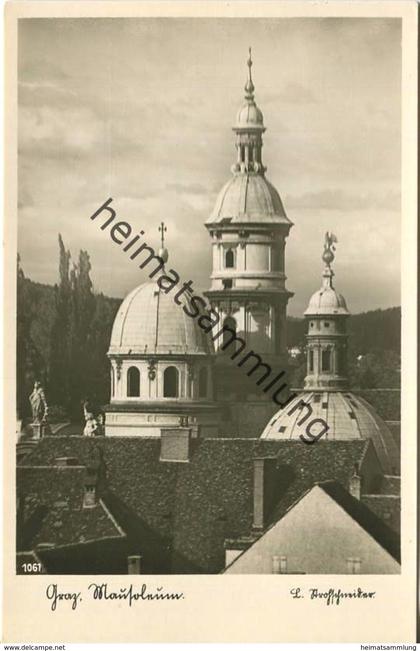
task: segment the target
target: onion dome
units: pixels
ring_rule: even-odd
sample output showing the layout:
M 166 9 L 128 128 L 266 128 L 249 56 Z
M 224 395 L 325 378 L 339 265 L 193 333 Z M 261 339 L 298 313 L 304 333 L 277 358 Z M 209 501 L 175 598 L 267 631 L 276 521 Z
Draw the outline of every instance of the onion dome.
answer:
M 322 445 L 322 441 L 339 440 L 371 440 L 382 468 L 385 474 L 396 474 L 399 469 L 399 452 L 390 429 L 368 402 L 352 393 L 344 392 L 314 392 L 304 391 L 297 396 L 284 408 L 278 411 L 269 422 L 262 434 L 261 439 L 276 439 L 301 441 L 300 436 L 304 435 L 306 424 L 314 419 L 322 419 L 329 428 L 325 435 L 318 441 L 313 446 Z M 312 412 L 303 424 L 302 420 L 308 413 L 308 409 L 303 403 L 310 405 Z

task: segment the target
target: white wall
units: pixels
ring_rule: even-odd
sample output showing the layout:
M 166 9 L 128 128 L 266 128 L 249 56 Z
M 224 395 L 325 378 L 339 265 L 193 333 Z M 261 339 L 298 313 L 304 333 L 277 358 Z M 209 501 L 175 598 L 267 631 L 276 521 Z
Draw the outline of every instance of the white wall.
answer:
M 272 556 L 287 556 L 287 571 L 291 573 L 296 572 L 311 574 L 348 574 L 347 558 L 361 558 L 361 574 L 396 574 L 400 572 L 400 565 L 372 538 L 331 498 L 320 487 L 316 486 L 303 498 L 277 523 L 235 561 L 225 572 L 235 574 L 265 574 L 272 573 Z

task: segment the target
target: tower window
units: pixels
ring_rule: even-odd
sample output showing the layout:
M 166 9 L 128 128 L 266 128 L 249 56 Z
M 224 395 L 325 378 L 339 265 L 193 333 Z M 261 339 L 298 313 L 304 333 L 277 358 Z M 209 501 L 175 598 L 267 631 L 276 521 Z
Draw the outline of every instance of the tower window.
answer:
M 324 326 L 328 328 L 330 325 L 330 323 L 328 322 L 324 322 Z
M 233 250 L 232 249 L 228 249 L 225 254 L 225 268 L 234 268 L 235 264 L 235 255 Z
M 127 397 L 140 397 L 140 370 L 136 367 L 129 367 L 127 374 Z
M 165 369 L 164 374 L 164 397 L 178 397 L 179 391 L 179 373 L 175 366 L 170 366 Z
M 330 371 L 331 369 L 331 351 L 329 350 L 323 350 L 322 353 L 322 371 Z
M 233 280 L 231 279 L 224 279 L 223 281 L 223 285 L 224 289 L 231 289 L 233 286 Z
M 203 398 L 207 397 L 208 387 L 208 374 L 207 367 L 203 367 L 200 369 L 199 376 L 199 398 Z
M 312 372 L 313 372 L 314 368 L 314 352 L 315 351 L 311 350 L 309 352 L 309 371 Z

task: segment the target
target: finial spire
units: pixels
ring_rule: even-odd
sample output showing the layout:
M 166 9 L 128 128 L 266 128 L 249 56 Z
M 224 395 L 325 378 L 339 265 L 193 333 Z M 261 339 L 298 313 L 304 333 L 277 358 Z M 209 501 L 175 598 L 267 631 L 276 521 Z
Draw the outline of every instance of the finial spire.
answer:
M 161 246 L 159 250 L 159 254 L 157 255 L 163 259 L 164 263 L 166 263 L 168 259 L 168 251 L 165 247 L 165 233 L 167 232 L 167 228 L 164 222 L 162 221 L 158 229 L 161 235 Z
M 161 234 L 161 245 L 163 249 L 164 247 L 164 241 L 165 237 L 164 234 L 167 230 L 167 228 L 164 222 L 162 221 L 158 229 Z
M 247 61 L 248 71 L 248 76 L 247 81 L 245 87 L 245 99 L 251 102 L 254 100 L 254 89 L 255 91 L 254 85 L 252 79 L 251 69 L 253 64 L 252 59 L 252 54 L 251 47 L 249 47 L 249 56 Z
M 325 235 L 324 244 L 324 250 L 322 255 L 322 259 L 325 263 L 325 268 L 323 274 L 324 286 L 332 287 L 332 278 L 334 274 L 333 270 L 331 268 L 331 264 L 335 258 L 335 254 L 334 253 L 336 249 L 335 245 L 338 241 L 337 237 L 331 232 L 326 231 Z

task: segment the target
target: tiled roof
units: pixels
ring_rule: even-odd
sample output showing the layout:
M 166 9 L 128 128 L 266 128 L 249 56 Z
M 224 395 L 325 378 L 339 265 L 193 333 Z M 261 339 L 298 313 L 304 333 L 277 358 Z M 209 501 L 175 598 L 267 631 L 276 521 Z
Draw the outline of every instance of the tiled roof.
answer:
M 262 434 L 261 439 L 297 439 L 305 433 L 305 425 L 302 427 L 302 418 L 308 414 L 308 408 L 304 405 L 309 405 L 311 410 L 310 419 L 318 418 L 326 422 L 329 428 L 324 438 L 336 441 L 372 439 L 374 446 L 384 472 L 395 475 L 399 470 L 399 450 L 389 429 L 385 423 L 368 403 L 361 397 L 349 392 L 340 391 L 334 392 L 315 392 L 308 390 L 302 392 L 293 399 L 286 408 L 280 409 L 267 425 Z
M 374 513 L 392 529 L 399 534 L 400 530 L 400 495 L 384 495 L 362 495 L 362 502 Z
M 19 519 L 20 524 L 19 547 L 23 550 L 33 550 L 39 543 L 58 545 L 81 543 L 99 538 L 120 537 L 124 534 L 115 523 L 103 503 L 98 499 L 95 506 L 83 508 L 83 500 L 85 485 L 92 481 L 84 466 L 28 466 L 24 459 L 25 466 L 17 466 L 17 494 L 20 500 Z
M 369 444 L 365 441 L 321 442 L 311 447 L 296 441 L 263 441 L 256 439 L 198 439 L 191 442 L 191 454 L 189 463 L 168 463 L 160 461 L 160 440 L 144 438 L 116 438 L 51 437 L 42 439 L 36 449 L 25 460 L 25 465 L 52 464 L 56 457 L 77 456 L 80 463 L 90 466 L 92 457 L 98 459 L 101 451 L 105 467 L 107 491 L 103 499 L 116 520 L 127 534 L 129 550 L 142 554 L 142 571 L 160 573 L 212 573 L 220 571 L 224 565 L 224 542 L 226 538 L 237 539 L 249 535 L 252 529 L 253 509 L 253 457 L 270 456 L 275 459 L 276 470 L 274 491 L 277 496 L 270 519 L 280 518 L 290 505 L 315 483 L 331 479 L 347 484 L 356 463 L 361 463 Z M 80 537 L 80 519 L 68 525 L 72 530 L 67 539 Z M 52 491 L 63 498 L 70 485 L 66 488 L 55 483 Z M 46 482 L 52 467 L 34 471 L 45 474 Z M 91 511 L 86 508 L 86 518 Z
M 389 527 L 370 509 L 361 501 L 351 496 L 338 482 L 329 481 L 319 484 L 321 488 L 341 506 L 348 514 L 355 521 L 390 554 L 396 560 L 400 563 L 400 540 L 398 535 Z

